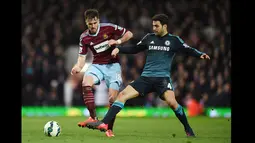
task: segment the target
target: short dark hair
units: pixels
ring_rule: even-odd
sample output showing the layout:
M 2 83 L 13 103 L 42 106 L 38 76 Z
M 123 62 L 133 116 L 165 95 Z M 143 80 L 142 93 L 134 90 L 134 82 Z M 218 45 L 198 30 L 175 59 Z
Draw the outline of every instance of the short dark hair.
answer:
M 99 18 L 99 14 L 98 10 L 94 9 L 89 9 L 84 12 L 85 20 L 87 19 L 91 19 L 96 17 Z
M 157 14 L 153 16 L 152 19 L 154 21 L 160 21 L 160 22 L 163 26 L 164 24 L 168 25 L 168 16 L 165 14 Z

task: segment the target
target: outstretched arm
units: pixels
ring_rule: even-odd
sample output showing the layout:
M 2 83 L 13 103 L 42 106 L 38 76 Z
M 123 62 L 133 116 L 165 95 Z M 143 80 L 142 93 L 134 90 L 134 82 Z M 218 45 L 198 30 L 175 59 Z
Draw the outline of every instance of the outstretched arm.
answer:
M 203 59 L 210 59 L 210 58 L 207 54 L 196 49 L 189 46 L 185 43 L 178 37 L 177 36 L 176 47 L 174 50 L 177 52 L 185 53 L 186 54 L 190 56 L 197 57 L 199 57 Z
M 117 57 L 115 56 L 119 53 L 128 54 L 135 54 L 145 50 L 146 48 L 146 46 L 138 46 L 140 45 L 134 46 L 130 46 L 124 45 L 126 46 L 119 46 L 117 47 L 113 50 L 111 55 L 115 57 Z
M 184 53 L 190 56 L 199 57 L 204 54 L 206 54 L 194 48 L 187 46 L 189 45 L 183 44 L 185 46 L 181 46 L 181 49 L 180 47 L 178 51 L 182 53 Z
M 127 31 L 120 39 L 116 40 L 113 39 L 109 40 L 109 44 L 108 42 L 109 46 L 115 45 L 119 45 L 126 42 L 127 41 L 133 37 L 133 33 L 129 31 Z
M 147 46 L 146 41 L 147 37 L 150 34 L 145 35 L 141 40 L 141 41 L 138 42 L 136 46 L 120 46 L 116 48 L 113 50 L 111 55 L 114 57 L 120 52 L 120 53 L 127 54 L 135 54 L 139 52 L 143 51 L 147 49 Z

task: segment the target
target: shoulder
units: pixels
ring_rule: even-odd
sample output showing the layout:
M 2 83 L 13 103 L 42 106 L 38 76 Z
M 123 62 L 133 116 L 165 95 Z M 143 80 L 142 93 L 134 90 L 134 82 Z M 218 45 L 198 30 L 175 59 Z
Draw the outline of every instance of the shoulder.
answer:
M 181 43 L 185 43 L 184 42 L 182 39 L 182 37 L 181 39 L 178 35 L 168 34 L 168 36 L 172 39 Z
M 153 37 L 156 36 L 155 33 L 148 33 L 145 35 Z
M 112 28 L 117 29 L 117 25 L 112 23 L 100 23 L 100 28 L 105 27 L 107 28 L 108 27 Z
M 147 39 L 153 37 L 155 37 L 155 33 L 147 33 L 142 39 L 142 40 Z
M 80 43 L 86 44 L 88 41 L 89 37 L 89 33 L 88 29 L 86 30 L 82 33 L 81 32 L 80 39 Z
M 80 37 L 80 41 L 81 40 L 86 37 L 89 36 L 88 30 L 85 30 L 85 31 L 81 33 Z

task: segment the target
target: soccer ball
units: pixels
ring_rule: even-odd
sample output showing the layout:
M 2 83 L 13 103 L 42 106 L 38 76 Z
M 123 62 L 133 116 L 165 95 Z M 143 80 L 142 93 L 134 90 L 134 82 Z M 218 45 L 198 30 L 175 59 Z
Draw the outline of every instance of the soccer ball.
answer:
M 51 137 L 55 137 L 59 136 L 61 132 L 61 128 L 58 123 L 59 122 L 53 121 L 49 121 L 45 124 L 44 129 L 44 134 L 47 136 Z

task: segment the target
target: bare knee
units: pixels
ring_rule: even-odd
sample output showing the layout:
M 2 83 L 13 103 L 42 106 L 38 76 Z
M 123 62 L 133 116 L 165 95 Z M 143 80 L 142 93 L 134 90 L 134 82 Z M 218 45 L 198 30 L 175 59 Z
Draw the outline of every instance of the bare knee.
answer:
M 170 108 L 175 109 L 177 108 L 178 104 L 176 100 L 175 101 L 171 100 L 170 101 L 166 101 Z
M 118 95 L 117 100 L 122 102 L 126 102 L 127 98 L 126 100 L 125 94 L 127 94 L 123 91 L 121 91 Z
M 124 103 L 128 100 L 134 98 L 138 96 L 139 94 L 132 86 L 128 85 L 125 89 L 118 94 L 117 100 Z
M 109 95 L 109 102 L 111 103 L 115 102 L 115 101 L 117 98 L 117 96 L 111 95 Z
M 169 90 L 165 92 L 164 95 L 165 100 L 170 107 L 170 108 L 175 109 L 177 108 L 178 104 L 175 98 L 175 95 L 173 91 L 169 91 Z
M 112 89 L 110 87 L 109 92 L 109 102 L 112 103 L 117 99 L 118 93 L 120 91 Z
M 93 84 L 93 77 L 91 76 L 84 76 L 82 83 L 82 86 L 93 86 L 94 82 Z

